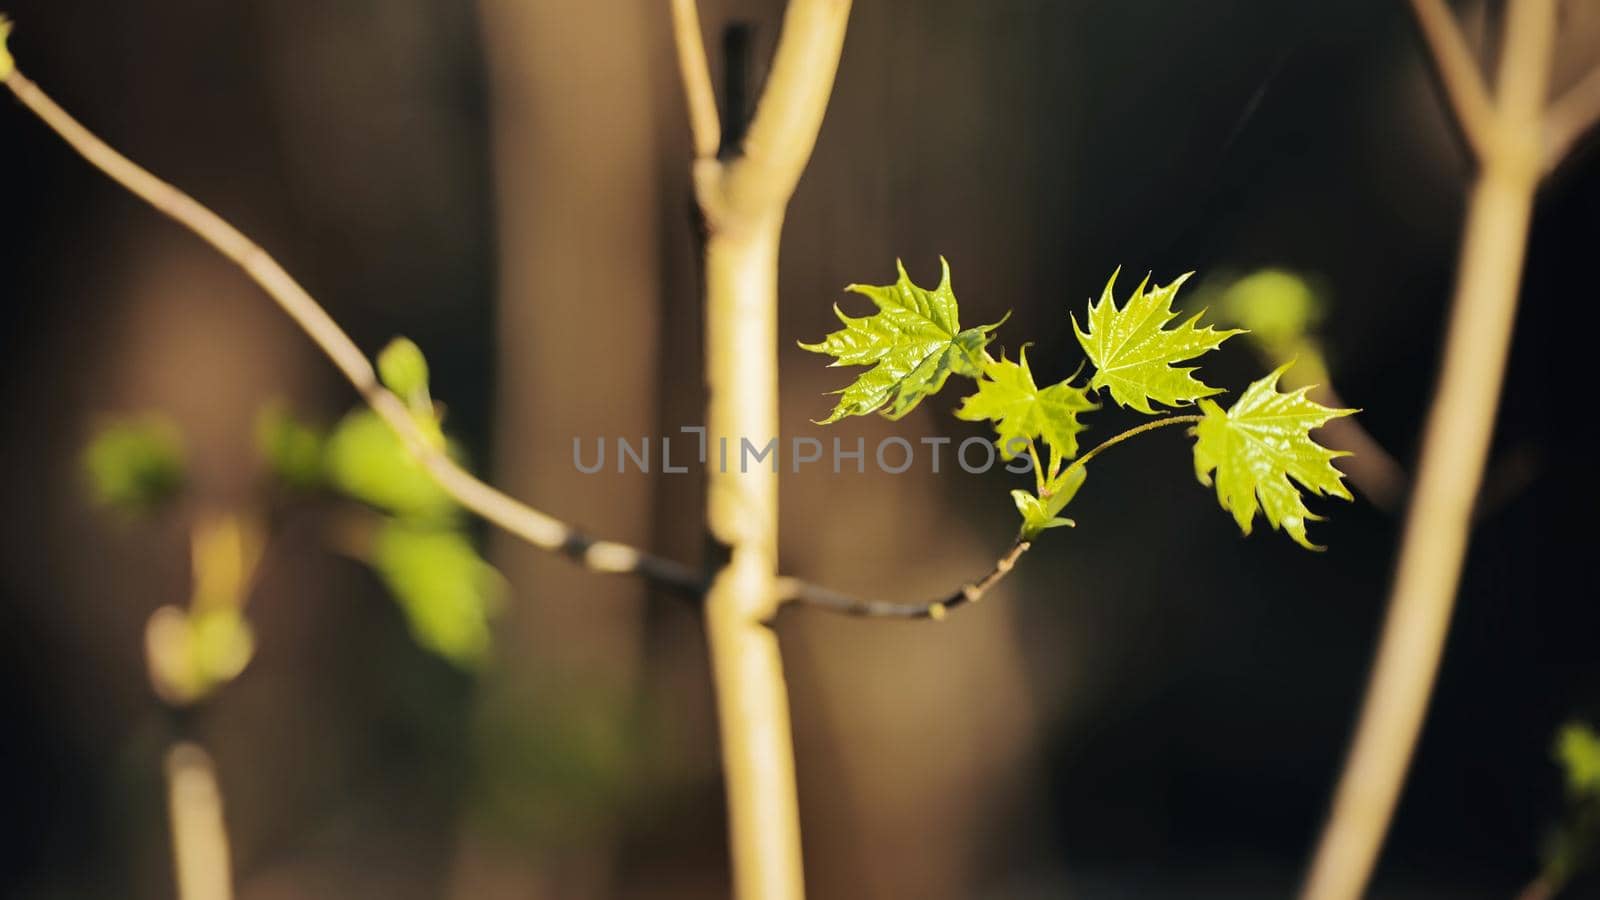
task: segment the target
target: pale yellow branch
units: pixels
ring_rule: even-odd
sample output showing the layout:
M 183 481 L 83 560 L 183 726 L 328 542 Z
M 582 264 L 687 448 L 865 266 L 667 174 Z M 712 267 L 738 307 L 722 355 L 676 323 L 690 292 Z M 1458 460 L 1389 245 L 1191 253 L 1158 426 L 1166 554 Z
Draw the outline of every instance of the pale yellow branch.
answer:
M 851 7 L 851 0 L 790 0 L 784 17 L 780 39 L 766 83 L 737 159 L 729 163 L 716 192 L 711 205 L 707 216 L 751 217 L 781 209 L 789 200 L 814 147 L 833 86 Z
M 1544 134 L 1544 164 L 1546 171 L 1553 170 L 1563 162 L 1577 143 L 1600 124 L 1600 66 L 1598 66 L 1570 88 L 1552 104 L 1545 117 Z
M 1509 348 L 1539 172 L 1539 125 L 1548 83 L 1555 28 L 1555 0 L 1511 0 L 1492 133 L 1468 206 L 1440 378 L 1427 420 L 1417 478 L 1408 509 L 1387 615 L 1352 745 L 1302 896 L 1308 900 L 1355 900 L 1363 895 L 1383 844 L 1422 727 L 1445 644 L 1467 546 L 1473 509 L 1481 486 Z
M 423 434 L 405 403 L 382 386 L 369 359 L 327 313 L 270 255 L 217 214 L 125 157 L 85 128 L 21 73 L 14 69 L 3 81 L 19 100 L 84 158 L 124 188 L 185 227 L 234 262 L 287 313 L 342 372 L 365 401 L 389 425 L 416 459 L 459 504 L 538 548 L 566 554 L 596 571 L 637 574 L 667 585 L 697 593 L 703 589 L 704 579 L 689 567 L 617 543 L 591 540 L 565 523 L 509 497 L 462 469 Z
M 778 249 L 783 214 L 816 141 L 838 65 L 850 3 L 846 0 L 790 0 L 771 71 L 740 154 L 725 164 L 701 158 L 694 168 L 695 191 L 709 231 L 706 249 L 706 313 L 707 437 L 713 446 L 778 435 L 777 311 Z M 787 692 L 777 638 L 768 624 L 781 602 L 777 573 L 777 474 L 761 465 L 713 470 L 708 481 L 707 516 L 711 535 L 727 549 L 728 561 L 714 576 L 704 604 L 718 710 L 735 894 L 739 900 L 802 900 L 804 889 L 797 793 Z
M 178 900 L 229 900 L 233 896 L 229 840 L 223 816 L 222 799 L 211 757 L 200 745 L 186 741 L 174 744 L 167 752 L 165 766 L 168 794 L 169 831 L 171 836 Z
M 676 50 L 685 93 L 696 160 L 709 160 L 716 158 L 721 142 L 721 127 L 705 49 L 696 0 L 670 0 Z
M 1444 90 L 1453 118 L 1466 140 L 1474 156 L 1480 161 L 1491 151 L 1495 128 L 1495 113 L 1485 80 L 1457 22 L 1444 0 L 1410 0 L 1410 5 L 1429 52 L 1430 59 Z

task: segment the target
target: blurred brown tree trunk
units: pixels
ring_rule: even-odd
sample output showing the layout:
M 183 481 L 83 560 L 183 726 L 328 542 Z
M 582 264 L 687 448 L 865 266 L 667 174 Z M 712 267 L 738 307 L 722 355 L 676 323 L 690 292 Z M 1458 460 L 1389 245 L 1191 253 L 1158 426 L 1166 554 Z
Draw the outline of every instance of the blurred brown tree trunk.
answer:
M 613 443 L 605 471 L 592 477 L 578 474 L 572 462 L 572 437 L 581 436 L 591 455 L 597 437 L 639 439 L 654 432 L 658 292 L 657 156 L 648 18 L 632 5 L 589 4 L 580 0 L 484 0 L 481 7 L 489 70 L 500 266 L 495 481 L 515 495 L 535 498 L 542 507 L 632 543 L 648 538 L 651 494 L 645 475 L 616 475 Z M 512 683 L 604 685 L 626 698 L 638 672 L 643 585 L 630 579 L 602 579 L 504 536 L 497 536 L 495 559 L 523 599 L 509 609 L 498 656 Z M 607 896 L 614 867 L 609 840 L 602 836 L 576 858 L 539 873 L 537 860 L 485 860 L 488 883 L 467 877 L 462 896 L 493 896 L 498 881 L 516 895 Z M 604 820 L 609 811 L 586 810 Z

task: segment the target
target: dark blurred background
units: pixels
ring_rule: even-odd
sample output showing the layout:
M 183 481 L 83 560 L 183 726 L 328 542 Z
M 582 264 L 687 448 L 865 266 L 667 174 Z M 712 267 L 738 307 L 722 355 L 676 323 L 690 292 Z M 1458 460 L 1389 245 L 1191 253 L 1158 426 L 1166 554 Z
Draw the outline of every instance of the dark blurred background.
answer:
M 9 0 L 20 67 L 109 141 L 241 225 L 301 279 L 369 351 L 404 333 L 426 348 L 451 428 L 492 481 L 554 514 L 686 560 L 701 555 L 697 476 L 577 476 L 572 437 L 638 436 L 698 423 L 703 402 L 687 136 L 664 3 L 563 0 Z M 783 425 L 792 436 L 972 435 L 949 390 L 904 421 L 814 426 L 844 376 L 793 346 L 827 332 L 844 283 L 889 281 L 897 255 L 924 282 L 946 254 L 969 322 L 1016 312 L 1000 334 L 1044 379 L 1065 377 L 1081 358 L 1067 320 L 1118 266 L 1162 279 L 1282 266 L 1313 276 L 1330 308 L 1323 334 L 1334 379 L 1372 434 L 1409 465 L 1431 384 L 1469 169 L 1440 108 L 1400 1 L 858 0 L 829 116 L 786 223 L 782 267 Z M 786 613 L 779 625 L 791 677 L 810 890 L 818 898 L 1288 896 L 1320 824 L 1364 682 L 1398 536 L 1398 519 L 1365 503 L 1319 502 L 1313 555 L 1263 527 L 1246 540 L 1195 481 L 1181 438 L 1163 433 L 1108 455 L 1073 506 L 1077 530 L 1051 533 L 996 596 L 939 627 Z M 418 648 L 377 581 L 290 520 L 251 601 L 258 655 L 195 723 L 221 771 L 241 897 L 708 897 L 727 891 L 723 820 L 703 637 L 684 605 L 485 534 L 512 589 L 488 667 L 468 674 Z M 187 595 L 187 542 L 181 519 L 128 528 L 85 502 L 78 452 L 101 417 L 160 409 L 184 430 L 194 505 L 226 508 L 253 491 L 252 421 L 272 396 L 328 423 L 354 402 L 348 387 L 269 301 L 212 252 L 96 175 L 8 98 L 0 128 L 4 340 L 0 485 L 0 895 L 33 898 L 171 896 L 159 762 L 167 726 L 145 678 L 141 633 L 152 608 Z M 1537 871 L 1540 839 L 1562 810 L 1550 736 L 1566 718 L 1600 715 L 1594 544 L 1592 269 L 1600 207 L 1600 152 L 1588 150 L 1557 173 L 1540 201 L 1495 453 L 1522 474 L 1477 527 L 1437 695 L 1374 889 L 1374 897 L 1507 897 Z M 1008 476 L 931 474 L 785 477 L 784 570 L 888 600 L 931 598 L 985 569 L 1013 532 Z M 758 79 L 782 14 L 778 0 L 709 0 L 701 6 L 719 80 L 723 27 L 747 22 Z M 1565 86 L 1600 59 L 1600 4 L 1569 0 L 1556 82 Z M 1264 364 L 1239 341 L 1206 359 L 1208 382 L 1241 388 Z M 1110 408 L 1090 420 L 1102 437 L 1126 418 Z M 1460 10 L 1481 39 L 1486 10 Z

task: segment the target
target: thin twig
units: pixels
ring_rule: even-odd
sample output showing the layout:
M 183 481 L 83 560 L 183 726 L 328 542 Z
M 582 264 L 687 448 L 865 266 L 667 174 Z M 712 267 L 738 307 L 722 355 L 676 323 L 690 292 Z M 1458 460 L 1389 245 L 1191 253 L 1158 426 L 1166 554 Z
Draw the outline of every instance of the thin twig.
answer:
M 1470 151 L 1480 163 L 1490 151 L 1495 131 L 1495 112 L 1485 79 L 1453 14 L 1443 0 L 1410 0 L 1410 5 L 1422 36 L 1427 45 L 1429 59 L 1446 96 L 1454 121 L 1465 139 Z
M 1564 161 L 1578 142 L 1600 124 L 1600 67 L 1599 65 L 1552 103 L 1545 116 L 1544 135 L 1544 165 L 1547 172 L 1553 170 Z
M 1083 467 L 1092 459 L 1106 450 L 1140 434 L 1161 428 L 1181 424 L 1196 424 L 1204 420 L 1204 415 L 1192 414 L 1191 415 L 1173 416 L 1153 420 L 1122 432 L 1102 442 L 1070 463 L 1062 472 L 1059 477 L 1063 479 L 1072 471 Z
M 695 155 L 698 160 L 708 160 L 716 157 L 721 140 L 721 126 L 718 115 L 715 92 L 711 81 L 696 0 L 671 0 L 675 45 L 688 108 L 688 114 Z
M 964 585 L 946 597 L 924 604 L 887 602 L 860 599 L 794 578 L 779 578 L 778 593 L 780 601 L 857 617 L 943 620 L 952 609 L 980 600 L 986 592 L 1008 575 L 1021 555 L 1031 547 L 1031 543 L 1019 538 L 982 578 Z M 1201 415 L 1182 415 L 1156 419 L 1126 430 L 1103 441 L 1072 462 L 1056 478 L 1062 478 L 1106 450 L 1143 433 L 1173 425 L 1198 423 L 1205 418 Z
M 1031 547 L 1031 543 L 1018 539 L 982 578 L 964 585 L 947 596 L 925 604 L 904 604 L 862 600 L 822 587 L 791 578 L 779 578 L 778 583 L 780 598 L 786 602 L 856 617 L 944 621 L 949 612 L 966 604 L 975 603 L 1011 572 L 1019 558 Z
M 635 574 L 662 585 L 699 596 L 705 591 L 706 579 L 693 568 L 617 542 L 593 539 L 558 519 L 521 503 L 478 479 L 451 460 L 422 433 L 405 404 L 381 385 L 369 360 L 321 306 L 271 256 L 232 225 L 188 195 L 134 163 L 89 131 L 15 68 L 3 81 L 16 97 L 81 156 L 127 190 L 188 229 L 236 264 L 282 308 L 332 361 L 376 413 L 390 426 L 416 461 L 461 505 L 538 548 L 561 553 L 598 572 Z

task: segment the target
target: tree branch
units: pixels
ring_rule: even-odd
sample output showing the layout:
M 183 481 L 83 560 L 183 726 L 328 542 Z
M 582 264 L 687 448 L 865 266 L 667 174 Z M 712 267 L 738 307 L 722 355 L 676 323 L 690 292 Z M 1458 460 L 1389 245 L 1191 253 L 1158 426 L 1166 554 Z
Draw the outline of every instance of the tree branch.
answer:
M 685 93 L 696 160 L 714 160 L 721 142 L 721 126 L 698 14 L 696 0 L 671 0 L 674 38 Z
M 781 210 L 791 196 L 814 147 L 835 79 L 851 5 L 850 0 L 790 0 L 783 19 L 782 31 L 767 81 L 738 157 L 728 163 L 714 184 L 701 185 L 701 201 L 711 221 Z
M 188 195 L 134 163 L 89 131 L 15 68 L 3 81 L 22 103 L 80 155 L 122 187 L 188 229 L 236 264 L 289 315 L 345 376 L 360 395 L 394 431 L 408 451 L 450 496 L 468 509 L 536 547 L 563 554 L 596 572 L 635 574 L 667 587 L 699 595 L 705 591 L 705 578 L 693 568 L 620 543 L 590 538 L 566 523 L 522 503 L 483 482 L 453 462 L 424 436 L 404 403 L 381 385 L 369 360 L 321 306 L 271 256 L 232 225 Z
M 1386 617 L 1353 740 L 1301 897 L 1305 900 L 1352 900 L 1364 894 L 1387 832 L 1419 737 L 1442 656 L 1465 557 L 1473 509 L 1480 491 L 1510 344 L 1540 168 L 1539 124 L 1542 120 L 1555 32 L 1555 0 L 1511 0 L 1507 10 L 1505 47 L 1497 79 L 1497 106 L 1490 119 L 1494 131 L 1469 200 L 1439 381 L 1428 414 L 1415 486 L 1411 495 Z
M 950 611 L 970 603 L 975 603 L 1011 572 L 1017 561 L 1031 546 L 1030 542 L 1018 540 L 998 559 L 990 570 L 980 578 L 964 585 L 947 596 L 925 604 L 902 604 L 857 599 L 848 595 L 792 578 L 779 578 L 778 585 L 780 599 L 784 602 L 856 617 L 944 621 Z
M 1579 141 L 1600 124 L 1600 65 L 1571 87 L 1551 105 L 1546 114 L 1544 124 L 1544 164 L 1546 172 L 1552 171 L 1564 161 Z
M 1473 157 L 1480 163 L 1491 150 L 1495 130 L 1495 112 L 1484 77 L 1453 14 L 1443 0 L 1410 0 L 1410 6 L 1428 50 L 1430 62 L 1444 92 L 1454 123 L 1463 136 Z

